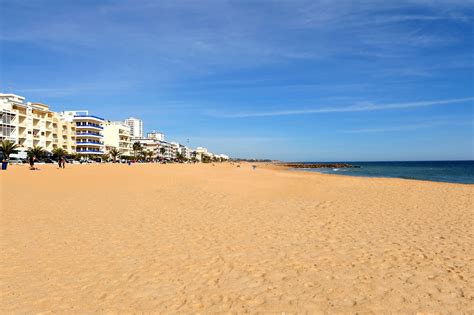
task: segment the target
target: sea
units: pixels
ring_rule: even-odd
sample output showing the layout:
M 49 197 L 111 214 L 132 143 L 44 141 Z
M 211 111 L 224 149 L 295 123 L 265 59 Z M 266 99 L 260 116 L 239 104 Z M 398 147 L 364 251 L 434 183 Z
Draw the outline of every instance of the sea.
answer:
M 346 163 L 359 167 L 355 168 L 335 168 L 309 169 L 296 169 L 301 170 L 310 171 L 328 174 L 335 174 L 345 176 L 380 177 L 385 178 L 396 178 L 442 182 L 469 184 L 474 184 L 474 161 L 409 161 L 405 162 L 333 162 L 336 163 Z M 316 164 L 319 162 L 303 162 L 309 164 Z M 330 162 L 324 162 L 325 165 Z

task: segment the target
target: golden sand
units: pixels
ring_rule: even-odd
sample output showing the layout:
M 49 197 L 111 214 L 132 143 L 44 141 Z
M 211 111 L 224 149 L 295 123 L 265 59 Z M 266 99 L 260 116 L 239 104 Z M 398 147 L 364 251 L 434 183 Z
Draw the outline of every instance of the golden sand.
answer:
M 246 312 L 256 313 L 277 312 L 427 312 L 474 311 L 473 186 L 392 179 L 377 179 L 346 177 L 295 172 L 259 167 L 254 171 L 248 163 L 239 168 L 234 165 L 108 165 L 68 165 L 64 171 L 52 165 L 40 165 L 41 171 L 29 171 L 27 166 L 9 166 L 9 170 L 1 173 L 1 212 L 0 309 L 2 313 L 56 312 L 60 313 L 123 312 L 201 313 Z

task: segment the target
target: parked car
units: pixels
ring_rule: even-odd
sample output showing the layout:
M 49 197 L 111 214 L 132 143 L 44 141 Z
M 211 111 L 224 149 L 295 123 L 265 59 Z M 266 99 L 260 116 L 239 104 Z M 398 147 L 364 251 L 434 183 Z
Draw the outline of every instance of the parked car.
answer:
M 43 158 L 45 159 L 41 159 L 37 162 L 40 163 L 49 164 L 53 164 L 57 162 L 50 158 Z
M 11 164 L 21 164 L 26 163 L 26 160 L 24 159 L 19 158 L 15 157 L 10 157 L 9 162 Z

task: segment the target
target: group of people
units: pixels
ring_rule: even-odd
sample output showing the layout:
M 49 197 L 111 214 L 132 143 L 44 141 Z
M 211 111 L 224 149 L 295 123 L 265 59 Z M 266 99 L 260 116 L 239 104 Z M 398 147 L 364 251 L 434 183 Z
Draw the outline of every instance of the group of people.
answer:
M 33 155 L 29 157 L 29 160 L 30 170 L 36 170 L 36 168 L 34 166 L 35 161 L 37 160 L 36 156 L 33 156 Z M 66 159 L 64 157 L 60 157 L 58 160 L 58 164 L 59 168 L 63 168 L 64 170 L 66 163 Z

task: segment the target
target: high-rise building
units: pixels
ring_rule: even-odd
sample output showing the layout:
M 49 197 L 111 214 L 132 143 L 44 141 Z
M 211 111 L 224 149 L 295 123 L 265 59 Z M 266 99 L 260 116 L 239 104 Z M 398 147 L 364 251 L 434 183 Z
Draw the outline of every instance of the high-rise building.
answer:
M 129 126 L 125 125 L 123 121 L 106 121 L 104 124 L 104 128 L 103 132 L 104 138 L 105 152 L 107 153 L 113 148 L 117 149 L 121 154 L 123 156 L 131 156 L 132 146 L 131 141 L 130 130 Z
M 130 134 L 132 138 L 143 138 L 143 121 L 139 119 L 132 117 L 130 117 L 124 121 L 125 124 L 130 127 Z
M 60 113 L 65 120 L 75 122 L 76 132 L 76 152 L 81 155 L 100 155 L 104 154 L 103 129 L 104 119 L 93 115 L 89 115 L 89 111 L 67 111 Z

